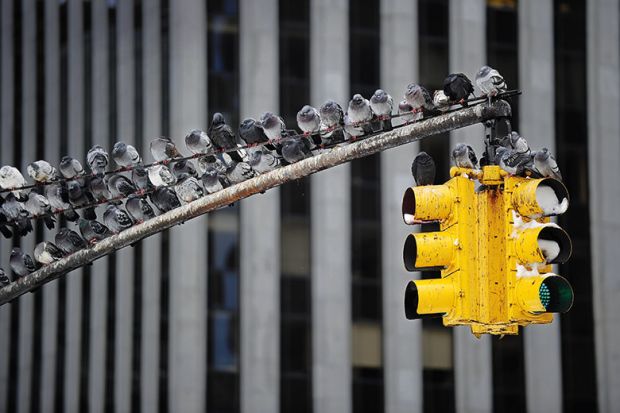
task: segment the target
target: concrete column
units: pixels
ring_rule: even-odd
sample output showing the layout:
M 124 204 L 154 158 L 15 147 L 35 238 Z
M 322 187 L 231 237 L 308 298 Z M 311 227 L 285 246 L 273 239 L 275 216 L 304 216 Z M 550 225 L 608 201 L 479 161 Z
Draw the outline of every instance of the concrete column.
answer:
M 158 406 L 159 382 L 160 333 L 160 289 L 161 277 L 160 256 L 162 252 L 161 243 L 161 235 L 157 234 L 142 241 L 142 315 L 141 366 L 141 408 L 144 413 L 156 411 Z M 142 4 L 142 35 L 143 121 L 143 152 L 147 152 L 152 139 L 162 134 L 161 124 L 162 112 L 161 83 L 161 41 L 160 0 L 144 0 Z
M 60 159 L 60 45 L 59 18 L 59 6 L 57 2 L 45 2 L 45 91 L 45 117 L 44 121 L 46 134 L 44 147 L 45 159 L 54 164 L 58 163 Z M 43 411 L 53 404 L 55 386 L 45 383 L 54 383 L 56 375 L 58 350 L 57 345 L 58 315 L 59 302 L 58 297 L 58 280 L 48 283 L 43 289 L 43 304 L 41 346 L 42 346 L 40 399 L 39 410 Z
M 67 68 L 68 92 L 67 96 L 68 114 L 67 124 L 68 130 L 68 155 L 81 160 L 85 160 L 86 150 L 84 143 L 84 57 L 83 48 L 84 44 L 83 33 L 83 2 L 79 0 L 68 0 L 68 51 Z M 80 268 L 70 273 L 67 280 L 66 299 L 65 340 L 65 357 L 64 398 L 64 411 L 69 412 L 79 411 L 80 375 L 82 359 L 81 354 L 82 282 L 83 272 Z
M 169 411 L 204 412 L 206 408 L 206 365 L 207 321 L 206 317 L 207 303 L 207 234 L 206 217 L 200 217 L 185 225 L 172 229 L 170 233 L 170 288 L 169 397 Z M 193 128 L 207 129 L 207 34 L 206 3 L 201 0 L 188 0 L 183 2 L 170 2 L 170 114 L 171 135 L 179 147 L 184 148 L 184 135 Z
M 37 119 L 36 114 L 36 25 L 21 24 L 21 124 L 19 140 L 21 144 L 21 161 L 14 166 L 25 172 L 28 164 L 35 160 L 36 152 Z M 19 347 L 17 387 L 18 391 L 18 412 L 29 413 L 31 406 L 31 384 L 32 380 L 33 344 L 34 298 L 33 294 L 27 294 L 19 298 Z M 25 0 L 21 3 L 21 10 L 22 22 L 26 22 L 32 19 L 35 14 L 35 0 Z M 20 240 L 22 250 L 32 256 L 35 245 L 35 234 L 33 232 Z
M 555 153 L 554 73 L 553 24 L 553 2 L 549 0 L 519 2 L 519 84 L 524 92 L 520 98 L 520 119 L 519 131 L 533 148 L 547 147 Z M 555 321 L 549 325 L 531 325 L 523 330 L 526 392 L 526 401 L 529 412 L 550 412 L 562 410 L 561 354 L 560 343 L 560 321 L 557 316 Z
M 351 358 L 351 292 L 350 165 L 346 164 L 311 176 L 311 251 L 312 291 L 313 392 L 314 411 L 319 412 L 350 412 L 352 407 Z M 311 63 L 310 79 L 312 104 L 319 107 L 326 99 L 333 99 L 346 108 L 349 98 L 349 52 L 347 39 L 349 29 L 347 0 L 313 0 L 310 7 Z
M 0 60 L 1 70 L 0 120 L 1 136 L 0 159 L 3 165 L 13 165 L 14 132 L 14 107 L 13 97 L 14 79 L 13 58 L 14 54 L 13 39 L 13 0 L 2 0 L 1 7 L 1 47 L 2 59 Z M 9 374 L 10 355 L 8 351 L 0 352 L 0 411 L 6 411 L 7 407 L 9 380 L 14 380 Z M 11 305 L 0 306 L 0 348 L 9 349 L 10 335 Z M 9 256 L 11 248 L 11 241 L 0 237 L 0 265 L 8 273 L 10 272 L 9 261 Z
M 279 189 L 273 189 L 264 194 L 248 198 L 241 202 L 241 289 L 241 412 L 274 412 L 279 410 L 280 305 L 280 274 L 279 263 L 280 248 Z M 269 0 L 258 2 L 251 0 L 240 0 L 240 54 L 241 118 L 258 116 L 267 109 L 277 112 L 279 96 L 279 68 L 278 49 L 278 0 Z
M 587 10 L 588 141 L 590 200 L 590 212 L 593 292 L 598 393 L 598 405 L 601 412 L 615 410 L 620 404 L 620 395 L 617 391 L 620 381 L 620 303 L 617 298 L 620 291 L 620 284 L 617 275 L 618 244 L 620 240 L 620 218 L 617 213 L 617 207 L 620 203 L 620 187 L 617 180 L 620 175 L 618 156 L 620 152 L 620 118 L 620 87 L 618 77 L 620 70 L 618 43 L 619 0 L 602 0 L 597 2 L 588 2 Z
M 402 260 L 402 250 L 405 238 L 410 229 L 405 226 L 401 217 L 401 203 L 404 190 L 413 183 L 410 168 L 412 160 L 419 149 L 419 143 L 411 144 L 381 153 L 382 226 L 383 306 L 383 344 L 385 408 L 386 413 L 409 412 L 423 411 L 422 390 L 421 323 L 405 320 L 403 303 L 405 287 L 410 279 L 419 277 L 419 274 L 410 274 L 405 271 Z M 382 0 L 381 5 L 381 86 L 393 96 L 395 106 L 401 99 L 407 84 L 418 80 L 418 2 L 409 0 Z
M 89 372 L 88 405 L 92 413 L 104 411 L 105 401 L 105 385 L 106 367 L 105 363 L 107 339 L 107 311 L 108 269 L 109 261 L 107 257 L 103 257 L 93 263 L 91 271 L 90 316 L 89 347 Z M 108 40 L 108 12 L 106 3 L 98 1 L 91 4 L 92 39 L 92 77 L 92 138 L 92 142 L 101 144 L 105 147 L 110 135 L 109 126 L 110 109 L 109 94 L 109 76 L 108 63 L 110 58 Z M 102 216 L 104 206 L 97 209 L 98 216 Z
M 458 413 L 481 412 L 492 412 L 492 373 L 491 338 L 485 335 L 478 339 L 473 336 L 468 327 L 456 327 L 454 331 L 456 404 L 456 409 Z M 486 61 L 486 2 L 482 0 L 452 0 L 450 4 L 450 72 L 463 72 L 474 82 L 476 72 Z M 452 149 L 453 145 L 458 142 L 463 142 L 471 145 L 480 157 L 484 148 L 483 125 L 475 125 L 451 132 Z
M 129 412 L 131 408 L 132 378 L 133 310 L 134 265 L 133 248 L 125 248 L 116 252 L 116 303 L 109 303 L 116 306 L 115 317 L 115 374 L 114 381 L 115 409 L 119 412 Z M 116 105 L 118 109 L 118 118 L 116 136 L 116 141 L 123 141 L 131 144 L 135 143 L 134 78 L 134 5 L 132 0 L 124 0 L 117 3 L 116 47 L 117 57 L 117 82 Z

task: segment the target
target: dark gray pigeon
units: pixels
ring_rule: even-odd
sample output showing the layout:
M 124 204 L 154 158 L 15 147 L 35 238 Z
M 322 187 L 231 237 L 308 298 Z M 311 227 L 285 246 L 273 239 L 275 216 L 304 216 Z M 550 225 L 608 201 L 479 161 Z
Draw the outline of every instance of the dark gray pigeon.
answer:
M 98 175 L 104 174 L 107 167 L 109 163 L 109 156 L 102 146 L 98 145 L 94 145 L 87 153 L 87 163 L 92 173 Z
M 44 160 L 40 160 L 32 163 L 27 166 L 27 173 L 35 182 L 40 183 L 45 183 L 54 181 L 58 179 L 58 173 L 56 169 L 51 164 Z
M 62 250 L 57 246 L 53 243 L 48 241 L 44 241 L 37 244 L 34 250 L 33 254 L 35 261 L 42 265 L 48 265 L 63 258 L 64 254 Z
M 45 193 L 48 200 L 54 213 L 58 213 L 62 211 L 65 218 L 71 222 L 75 222 L 78 220 L 79 216 L 75 210 L 74 211 L 69 201 L 68 191 L 65 183 L 56 183 L 51 185 L 47 186 Z
M 58 247 L 65 255 L 69 255 L 87 247 L 87 242 L 76 232 L 67 228 L 61 228 L 55 236 L 54 242 Z
M 95 220 L 88 220 L 81 218 L 80 219 L 78 224 L 81 235 L 89 244 L 94 244 L 114 234 L 103 224 Z
M 185 144 L 188 150 L 193 154 L 200 154 L 213 153 L 214 147 L 211 141 L 206 132 L 199 130 L 192 130 L 185 138 Z
M 258 173 L 265 173 L 275 169 L 279 167 L 280 165 L 279 159 L 272 154 L 272 153 L 261 148 L 257 148 L 249 152 L 249 158 L 248 163 L 252 169 Z
M 199 176 L 192 160 L 184 160 L 180 161 L 176 161 L 172 167 L 172 173 L 177 179 L 181 179 L 181 177 L 186 175 L 188 176 L 195 177 Z
M 14 274 L 18 277 L 23 277 L 37 270 L 37 266 L 33 260 L 29 255 L 25 253 L 18 247 L 14 247 L 11 252 L 10 257 L 10 266 Z
M 512 175 L 521 175 L 524 173 L 526 166 L 530 163 L 532 158 L 529 152 L 521 153 L 513 149 L 504 148 L 500 146 L 496 149 L 495 158 L 495 163 L 500 166 L 501 169 Z
M 55 220 L 52 215 L 51 206 L 49 201 L 46 197 L 35 192 L 31 191 L 28 196 L 28 200 L 23 204 L 25 210 L 33 217 L 43 217 L 44 223 L 48 229 L 53 229 L 55 225 Z
M 237 144 L 235 135 L 231 127 L 226 124 L 224 117 L 221 113 L 217 112 L 213 116 L 211 124 L 208 129 L 208 134 L 215 148 L 224 151 L 233 149 L 238 147 Z M 240 162 L 243 160 L 241 155 L 236 151 L 227 152 L 233 160 Z
M 3 268 L 0 268 L 0 287 L 3 287 L 11 283 L 12 281 L 8 275 L 5 272 Z
M 329 132 L 339 127 L 344 127 L 344 112 L 341 106 L 336 102 L 332 100 L 328 100 L 319 108 L 319 112 L 321 120 L 323 132 Z
M 221 175 L 221 174 L 215 166 L 211 166 L 206 168 L 204 173 L 201 178 L 205 191 L 210 194 L 221 190 L 230 185 L 230 184 L 225 177 Z
M 166 163 L 175 158 L 182 157 L 175 144 L 170 138 L 166 137 L 159 137 L 152 140 L 150 144 L 150 151 L 153 158 L 158 162 Z
M 547 148 L 543 148 L 542 150 L 538 151 L 534 154 L 534 166 L 539 173 L 544 177 L 549 178 L 553 178 L 562 181 L 562 176 L 556 161 Z
M 63 177 L 67 179 L 73 179 L 77 177 L 84 176 L 85 172 L 82 165 L 78 160 L 68 156 L 64 156 L 61 160 L 59 165 L 59 169 Z
M 226 154 L 222 154 L 224 162 L 226 166 L 225 176 L 230 184 L 234 184 L 242 182 L 255 176 L 255 173 L 249 165 L 245 162 L 238 162 L 232 159 Z
M 462 73 L 455 73 L 447 76 L 444 80 L 443 87 L 443 91 L 445 94 L 451 101 L 460 103 L 466 106 L 465 100 L 475 92 L 472 84 L 468 77 Z
M 91 206 L 86 207 L 94 202 L 94 199 L 91 194 L 82 187 L 78 181 L 74 180 L 70 180 L 65 184 L 67 185 L 68 199 L 72 207 L 77 208 L 82 208 L 82 216 L 87 219 L 96 219 L 96 214 L 94 208 Z
M 137 189 L 131 180 L 125 176 L 120 174 L 115 174 L 110 176 L 109 176 L 107 184 L 111 194 L 114 199 L 118 199 L 125 198 L 128 196 L 137 192 Z
M 140 195 L 144 194 L 149 188 L 149 182 L 148 173 L 147 169 L 141 166 L 136 166 L 132 171 L 131 179 L 138 192 L 136 194 Z
M 462 143 L 458 143 L 452 153 L 452 157 L 457 167 L 462 168 L 475 169 L 478 161 L 475 153 L 472 147 L 468 145 Z
M 204 191 L 200 183 L 196 178 L 187 175 L 181 177 L 180 182 L 175 186 L 175 190 L 179 200 L 185 204 L 192 202 L 200 198 L 204 195 Z
M 305 138 L 301 137 L 292 137 L 285 140 L 283 144 L 282 151 L 282 155 L 287 162 L 291 164 L 312 156 L 310 149 L 310 144 Z
M 90 192 L 96 201 L 103 202 L 111 199 L 112 195 L 107 184 L 107 180 L 104 176 L 98 175 L 92 177 L 88 180 Z
M 2 211 L 7 221 L 12 225 L 14 234 L 21 236 L 25 236 L 34 229 L 33 228 L 30 220 L 30 216 L 12 192 L 6 195 L 4 202 L 2 205 Z
M 141 197 L 135 195 L 131 195 L 127 200 L 125 206 L 127 212 L 132 219 L 138 224 L 142 223 L 147 220 L 151 219 L 155 217 L 155 213 L 150 205 L 147 200 Z
M 137 165 L 141 163 L 141 158 L 138 152 L 134 146 L 127 144 L 123 142 L 116 142 L 111 153 L 112 157 L 116 164 L 122 168 L 126 168 L 131 167 Z
M 181 206 L 180 202 L 175 192 L 172 188 L 168 187 L 158 187 L 154 192 L 150 194 L 151 201 L 156 208 L 162 213 L 167 212 L 171 210 Z
M 112 233 L 117 234 L 126 229 L 131 227 L 134 223 L 133 221 L 126 211 L 120 208 L 113 204 L 109 204 L 106 208 L 103 217 L 103 222 L 109 229 Z
M 426 152 L 422 151 L 415 157 L 411 167 L 411 171 L 415 182 L 417 186 L 433 185 L 435 179 L 436 171 L 435 164 L 433 158 L 429 155 Z
M 255 119 L 251 118 L 246 118 L 240 123 L 239 128 L 239 135 L 246 144 L 250 146 L 260 144 L 268 141 L 268 138 L 263 131 L 262 127 L 259 127 Z M 275 149 L 272 147 L 268 149 Z

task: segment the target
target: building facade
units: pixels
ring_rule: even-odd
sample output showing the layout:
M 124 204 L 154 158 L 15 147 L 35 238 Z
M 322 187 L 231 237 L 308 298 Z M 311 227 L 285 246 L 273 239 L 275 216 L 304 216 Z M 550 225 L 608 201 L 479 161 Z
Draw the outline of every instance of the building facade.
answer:
M 451 144 L 464 141 L 481 148 L 482 126 L 474 126 L 371 156 L 285 185 L 168 230 L 78 270 L 0 308 L 0 412 L 397 412 L 611 412 L 620 410 L 620 283 L 613 269 L 620 242 L 620 219 L 613 206 L 620 204 L 620 84 L 620 0 L 121 0 L 0 0 L 0 162 L 24 168 L 37 158 L 56 162 L 66 154 L 81 159 L 95 142 L 109 148 L 119 139 L 134 145 L 148 158 L 148 143 L 163 134 L 181 143 L 188 130 L 207 129 L 213 112 L 222 112 L 230 125 L 268 110 L 281 114 L 288 126 L 295 126 L 295 114 L 306 103 L 317 106 L 330 97 L 345 106 L 353 92 L 369 96 L 380 86 L 398 99 L 412 80 L 439 89 L 446 74 L 457 70 L 472 76 L 486 62 L 503 73 L 510 87 L 523 89 L 523 95 L 513 100 L 514 125 L 534 147 L 546 147 L 556 154 L 572 199 L 569 211 L 558 219 L 573 240 L 573 258 L 557 269 L 575 288 L 575 305 L 551 325 L 526 327 L 519 336 L 474 338 L 467 328 L 444 329 L 437 320 L 406 321 L 403 308 L 404 287 L 410 278 L 434 275 L 405 273 L 401 253 L 407 230 L 399 216 L 402 191 L 411 183 L 410 164 L 419 149 L 431 153 L 438 166 L 438 182 L 447 179 Z M 54 235 L 40 225 L 22 241 L 0 239 L 0 265 L 7 270 L 10 247 L 20 243 L 25 250 Z

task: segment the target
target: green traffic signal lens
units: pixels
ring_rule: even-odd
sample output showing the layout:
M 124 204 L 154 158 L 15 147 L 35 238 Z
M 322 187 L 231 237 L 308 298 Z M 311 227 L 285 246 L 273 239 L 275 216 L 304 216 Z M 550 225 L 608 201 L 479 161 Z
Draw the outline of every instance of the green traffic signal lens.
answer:
M 539 293 L 539 297 L 542 305 L 547 309 L 550 303 L 551 295 L 549 289 L 545 283 L 543 282 L 540 286 Z
M 545 278 L 541 284 L 539 290 L 539 296 L 541 303 L 545 308 L 547 312 L 562 313 L 567 312 L 573 304 L 574 296 L 572 288 L 566 279 L 560 276 L 554 275 Z

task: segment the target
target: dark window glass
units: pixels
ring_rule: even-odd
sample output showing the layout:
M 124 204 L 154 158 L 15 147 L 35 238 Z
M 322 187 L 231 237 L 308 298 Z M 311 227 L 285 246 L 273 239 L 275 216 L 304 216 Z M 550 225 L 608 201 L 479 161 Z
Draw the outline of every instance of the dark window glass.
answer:
M 383 368 L 365 368 L 353 367 L 353 391 L 354 405 L 353 410 L 357 413 L 371 413 L 380 412 L 384 410 L 383 379 Z
M 440 369 L 424 368 L 423 373 L 423 380 L 424 384 L 423 389 L 424 411 L 429 412 L 455 412 L 454 373 L 450 370 Z

